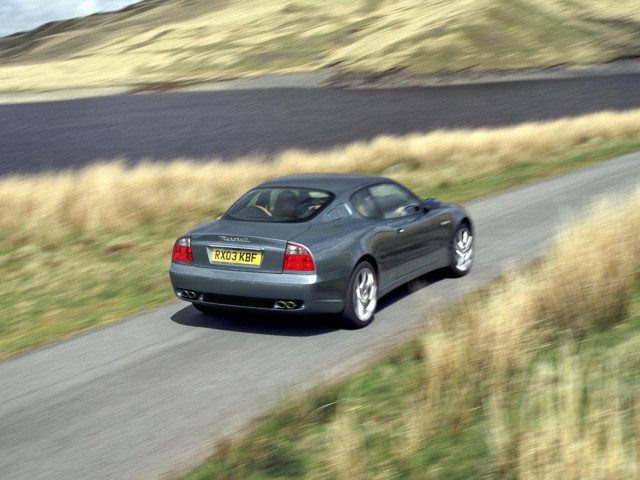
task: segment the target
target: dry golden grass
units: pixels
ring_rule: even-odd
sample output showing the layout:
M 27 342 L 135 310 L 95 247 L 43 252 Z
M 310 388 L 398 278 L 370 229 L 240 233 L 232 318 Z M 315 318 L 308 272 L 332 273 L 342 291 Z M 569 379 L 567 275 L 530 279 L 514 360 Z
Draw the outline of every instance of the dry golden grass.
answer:
M 639 392 L 626 392 L 621 385 L 621 379 L 629 370 L 620 366 L 627 358 L 608 358 L 604 364 L 585 366 L 576 352 L 568 345 L 563 348 L 558 362 L 538 365 L 530 384 L 517 407 L 517 418 L 515 426 L 505 428 L 513 443 L 517 444 L 516 467 L 522 480 L 604 479 L 617 480 L 637 478 L 640 473 L 638 451 L 640 444 L 638 437 L 638 426 L 630 413 L 638 407 L 636 399 Z
M 311 0 L 287 0 L 215 2 L 208 0 L 184 2 L 158 2 L 153 9 L 133 15 L 126 13 L 76 21 L 74 30 L 59 29 L 39 39 L 27 52 L 18 44 L 19 56 L 0 68 L 0 91 L 30 90 L 198 81 L 274 72 L 309 71 L 336 65 L 347 71 L 384 71 L 394 68 L 407 68 L 413 72 L 457 71 L 465 68 L 492 69 L 519 68 L 575 63 L 595 63 L 638 54 L 638 25 L 640 13 L 634 0 L 515 1 L 427 0 L 364 0 L 315 2 Z
M 452 325 L 450 317 L 434 318 L 423 338 L 424 362 L 426 373 L 423 389 L 423 405 L 419 411 L 427 417 L 412 421 L 432 427 L 423 432 L 423 439 L 431 437 L 439 430 L 460 428 L 470 421 L 470 415 L 482 405 L 490 412 L 489 442 L 498 471 L 518 471 L 518 478 L 595 478 L 637 478 L 637 453 L 640 446 L 640 437 L 634 436 L 640 424 L 630 434 L 626 425 L 635 423 L 633 393 L 621 391 L 617 382 L 620 375 L 616 362 L 637 360 L 637 352 L 629 359 L 630 348 L 606 365 L 577 366 L 577 355 L 565 350 L 558 365 L 551 363 L 537 364 L 536 372 L 523 393 L 521 375 L 532 365 L 532 360 L 543 348 L 561 344 L 563 338 L 580 339 L 593 332 L 611 326 L 625 317 L 634 286 L 640 278 L 640 243 L 637 236 L 640 231 L 640 190 L 622 205 L 614 201 L 600 203 L 590 217 L 562 232 L 542 262 L 526 272 L 510 272 L 488 298 L 477 300 L 463 310 L 459 320 Z
M 145 163 L 132 167 L 118 161 L 93 165 L 82 170 L 27 176 L 8 176 L 0 179 L 0 225 L 2 241 L 10 244 L 65 238 L 71 235 L 109 231 L 125 232 L 131 228 L 178 218 L 195 223 L 215 217 L 242 193 L 262 180 L 284 174 L 308 172 L 332 172 L 386 174 L 408 184 L 428 190 L 444 183 L 457 183 L 491 174 L 507 166 L 525 163 L 534 158 L 540 159 L 558 150 L 580 145 L 590 139 L 611 139 L 640 133 L 640 109 L 621 113 L 607 112 L 569 119 L 492 129 L 442 131 L 399 137 L 381 136 L 369 142 L 360 142 L 326 152 L 286 151 L 271 159 L 262 157 L 248 158 L 226 163 L 216 160 L 205 162 L 178 160 L 168 163 Z
M 353 413 L 348 409 L 341 409 L 337 414 L 335 418 L 329 426 L 327 443 L 329 450 L 327 456 L 330 467 L 338 480 L 363 480 L 367 478 L 366 469 L 366 450 L 364 446 L 364 439 L 358 429 Z

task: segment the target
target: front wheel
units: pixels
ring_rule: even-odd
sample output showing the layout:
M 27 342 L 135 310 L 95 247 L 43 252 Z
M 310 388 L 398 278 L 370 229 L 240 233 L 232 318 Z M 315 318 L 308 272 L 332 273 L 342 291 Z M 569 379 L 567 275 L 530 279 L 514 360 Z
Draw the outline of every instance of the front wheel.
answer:
M 342 322 L 345 327 L 354 329 L 363 327 L 372 322 L 377 304 L 377 279 L 375 270 L 369 262 L 363 261 L 356 266 L 351 276 L 347 290 L 345 300 L 345 306 L 342 316 Z
M 474 257 L 474 239 L 472 231 L 470 227 L 467 223 L 462 223 L 458 228 L 452 239 L 451 248 L 451 261 L 449 266 L 449 270 L 454 277 L 461 277 L 467 274 L 470 270 L 472 266 Z

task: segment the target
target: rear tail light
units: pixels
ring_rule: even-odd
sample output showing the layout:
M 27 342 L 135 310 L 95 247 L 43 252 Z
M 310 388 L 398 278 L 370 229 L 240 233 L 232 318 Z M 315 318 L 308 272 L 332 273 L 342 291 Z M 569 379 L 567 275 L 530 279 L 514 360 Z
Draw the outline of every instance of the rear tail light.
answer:
M 313 259 L 309 251 L 303 246 L 291 243 L 287 243 L 284 257 L 283 270 L 288 271 L 314 271 L 315 267 Z
M 192 263 L 193 261 L 192 251 L 191 244 L 191 237 L 187 236 L 178 239 L 175 244 L 173 249 L 172 260 Z

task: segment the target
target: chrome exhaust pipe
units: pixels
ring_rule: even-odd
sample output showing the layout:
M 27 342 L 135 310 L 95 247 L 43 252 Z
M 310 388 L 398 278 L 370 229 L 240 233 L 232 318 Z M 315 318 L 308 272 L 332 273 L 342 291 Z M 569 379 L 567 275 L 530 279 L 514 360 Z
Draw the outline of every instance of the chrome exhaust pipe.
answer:
M 184 290 L 181 292 L 181 296 L 184 298 L 192 300 L 197 298 L 198 296 L 198 294 L 194 291 L 188 290 Z
M 274 305 L 275 310 L 276 309 L 285 309 L 289 310 L 294 309 L 298 307 L 298 305 L 295 301 L 291 300 L 277 300 Z
M 289 310 L 297 308 L 298 306 L 297 302 L 296 302 L 292 300 L 277 300 L 274 305 L 275 310 L 276 309 L 285 309 Z

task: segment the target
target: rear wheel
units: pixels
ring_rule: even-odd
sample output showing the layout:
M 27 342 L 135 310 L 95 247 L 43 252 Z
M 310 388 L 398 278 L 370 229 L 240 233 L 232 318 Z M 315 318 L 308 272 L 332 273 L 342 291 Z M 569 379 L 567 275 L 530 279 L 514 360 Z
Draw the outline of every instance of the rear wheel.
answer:
M 472 266 L 474 257 L 474 239 L 471 228 L 467 223 L 462 223 L 458 228 L 452 239 L 451 248 L 451 262 L 449 266 L 449 270 L 454 277 L 461 277 L 467 274 L 470 270 Z
M 375 270 L 369 262 L 363 261 L 357 265 L 352 274 L 349 283 L 346 294 L 344 310 L 342 314 L 342 322 L 345 327 L 350 328 L 361 328 L 372 322 L 377 304 L 377 279 Z

